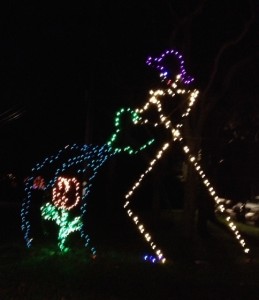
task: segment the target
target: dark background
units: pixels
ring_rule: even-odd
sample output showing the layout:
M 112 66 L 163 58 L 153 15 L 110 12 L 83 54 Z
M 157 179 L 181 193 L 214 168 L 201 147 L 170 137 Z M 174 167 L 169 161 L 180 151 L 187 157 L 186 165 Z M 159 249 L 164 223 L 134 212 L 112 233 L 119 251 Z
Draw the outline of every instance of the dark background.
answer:
M 27 176 L 34 165 L 67 144 L 91 142 L 97 144 L 104 144 L 112 133 L 114 113 L 120 108 L 126 106 L 137 107 L 146 102 L 150 87 L 160 84 L 158 74 L 146 66 L 145 62 L 148 56 L 158 56 L 166 49 L 177 48 L 189 33 L 178 34 L 171 36 L 179 21 L 201 1 L 187 1 L 174 0 L 144 1 L 86 1 L 79 5 L 60 5 L 10 4 L 2 10 L 1 27 L 1 50 L 0 63 L 2 76 L 0 94 L 0 112 L 1 116 L 0 127 L 1 140 L 0 155 L 0 174 L 10 172 L 22 177 Z M 195 79 L 195 86 L 201 89 L 205 87 L 212 68 L 212 62 L 222 43 L 239 32 L 240 28 L 249 15 L 248 1 L 206 1 L 203 12 L 194 22 L 186 47 L 191 49 L 186 55 L 186 68 Z M 223 60 L 221 68 L 231 61 L 258 50 L 258 17 L 244 40 L 233 51 L 229 50 Z M 258 81 L 258 75 L 252 75 L 248 77 L 254 82 L 253 87 Z M 255 15 L 259 5 L 254 1 Z
M 19 118 L 9 120 L 1 123 L 2 146 L 1 151 L 1 170 L 17 169 L 25 171 L 37 160 L 70 143 L 85 142 L 85 134 L 87 119 L 91 118 L 90 124 L 94 131 L 93 136 L 93 142 L 104 143 L 111 133 L 114 112 L 125 105 L 133 106 L 147 100 L 140 97 L 147 94 L 145 74 L 145 61 L 150 52 L 149 48 L 157 47 L 160 52 L 164 47 L 155 45 L 161 41 L 159 23 L 153 21 L 156 16 L 156 9 L 146 3 L 138 4 L 133 2 L 127 3 L 97 2 L 77 7 L 67 7 L 49 8 L 30 6 L 13 7 L 6 10 L 6 15 L 2 21 L 2 45 L 1 66 L 3 77 L 1 85 L 1 112 L 11 109 L 19 114 Z

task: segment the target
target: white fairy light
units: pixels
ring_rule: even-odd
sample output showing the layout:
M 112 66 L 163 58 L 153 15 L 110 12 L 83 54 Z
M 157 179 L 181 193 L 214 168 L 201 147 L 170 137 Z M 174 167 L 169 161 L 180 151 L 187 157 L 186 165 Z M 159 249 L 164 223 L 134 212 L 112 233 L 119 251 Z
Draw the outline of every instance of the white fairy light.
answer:
M 170 120 L 168 120 L 165 114 L 163 114 L 162 104 L 160 98 L 166 95 L 173 97 L 177 94 L 185 94 L 189 101 L 186 109 L 181 118 L 186 118 L 190 113 L 193 106 L 199 94 L 199 90 L 186 90 L 178 87 L 178 83 L 181 82 L 185 84 L 188 84 L 194 80 L 187 76 L 183 66 L 184 64 L 182 57 L 178 52 L 173 50 L 164 52 L 159 59 L 155 59 L 149 58 L 146 63 L 151 66 L 153 62 L 158 70 L 162 70 L 164 67 L 159 64 L 165 56 L 169 54 L 174 54 L 179 60 L 181 73 L 177 75 L 175 80 L 172 82 L 168 81 L 169 88 L 162 90 L 163 89 L 151 90 L 149 91 L 150 97 L 143 107 L 135 111 L 142 114 L 152 105 L 154 106 L 159 114 L 160 124 L 156 123 L 152 124 L 154 126 L 163 125 L 165 129 L 170 131 L 172 135 L 173 141 L 179 141 L 182 145 L 183 138 L 180 129 L 183 125 L 182 122 L 173 127 Z M 188 145 L 183 145 L 183 152 L 187 155 L 190 162 L 201 178 L 209 193 L 217 204 L 219 203 L 218 197 L 214 188 L 213 188 L 201 166 L 197 163 L 198 159 L 193 155 L 188 155 L 191 151 Z M 138 188 L 140 182 L 146 174 L 150 172 L 155 165 L 163 156 L 165 150 L 169 147 L 169 143 L 166 143 L 157 153 L 154 158 L 150 163 L 146 171 L 142 174 L 138 180 Z M 237 230 L 229 215 L 226 219 L 230 228 L 235 232 L 236 239 L 240 241 L 241 235 Z M 156 253 L 158 260 L 164 263 L 166 260 L 160 251 Z M 153 250 L 156 248 L 152 240 L 151 235 L 149 235 L 149 241 L 150 245 Z M 167 80 L 167 72 L 162 72 L 161 76 L 163 80 Z M 125 198 L 133 195 L 133 188 L 126 194 Z M 221 205 L 220 210 L 222 213 L 226 211 L 225 205 Z M 246 245 L 243 238 L 240 242 L 243 248 Z M 245 247 L 244 252 L 248 254 L 249 249 Z M 144 123 L 150 123 L 146 118 Z M 135 187 L 136 183 L 132 186 Z

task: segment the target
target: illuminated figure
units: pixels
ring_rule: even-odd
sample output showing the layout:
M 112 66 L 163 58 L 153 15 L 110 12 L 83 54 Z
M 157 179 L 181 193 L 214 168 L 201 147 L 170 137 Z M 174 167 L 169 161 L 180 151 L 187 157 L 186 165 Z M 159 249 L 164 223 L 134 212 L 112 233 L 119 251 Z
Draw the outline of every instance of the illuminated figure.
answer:
M 152 262 L 165 262 L 165 258 L 162 252 L 154 242 L 150 233 L 146 230 L 145 226 L 141 222 L 139 217 L 130 207 L 130 198 L 134 193 L 135 189 L 139 188 L 141 182 L 144 178 L 146 174 L 150 172 L 155 165 L 162 157 L 165 151 L 170 147 L 173 142 L 180 142 L 189 162 L 193 165 L 205 186 L 221 212 L 225 212 L 225 207 L 221 203 L 219 198 L 214 188 L 207 177 L 200 164 L 198 158 L 193 155 L 189 146 L 184 143 L 183 137 L 181 132 L 184 126 L 184 119 L 188 117 L 195 102 L 198 96 L 199 91 L 195 89 L 190 89 L 189 85 L 193 82 L 193 78 L 187 75 L 184 65 L 184 61 L 182 55 L 177 51 L 173 50 L 169 50 L 162 53 L 160 57 L 155 58 L 149 57 L 147 60 L 147 65 L 156 68 L 159 72 L 163 84 L 163 88 L 149 91 L 150 97 L 142 107 L 135 111 L 142 116 L 138 121 L 142 124 L 151 124 L 156 127 L 161 125 L 171 137 L 168 141 L 164 143 L 157 153 L 157 155 L 150 161 L 149 165 L 125 196 L 124 208 L 126 209 L 128 215 L 136 225 L 139 231 L 150 245 L 156 256 L 145 256 L 145 260 L 149 260 Z M 226 216 L 226 220 L 230 228 L 246 254 L 250 251 L 245 242 L 230 216 Z M 169 80 L 169 72 L 165 66 L 164 60 L 172 55 L 176 61 L 176 67 L 179 71 L 175 78 Z M 172 106 L 168 112 L 166 108 L 174 103 L 174 112 L 177 111 L 172 118 Z M 178 114 L 179 108 L 182 109 L 182 113 Z M 180 103 L 176 100 L 180 98 Z M 182 98 L 184 96 L 184 102 Z M 174 123 L 172 125 L 172 119 Z
M 37 164 L 32 170 L 32 176 L 27 179 L 25 188 L 26 196 L 22 205 L 21 215 L 22 219 L 22 229 L 27 247 L 31 247 L 33 239 L 30 216 L 34 180 L 45 169 L 54 168 L 54 174 L 48 175 L 49 179 L 45 181 L 45 190 L 53 189 L 56 183 L 61 182 L 61 200 L 55 193 L 52 198 L 53 204 L 47 201 L 41 205 L 40 213 L 43 219 L 52 220 L 59 226 L 58 243 L 62 252 L 68 249 L 65 242 L 69 234 L 79 230 L 85 246 L 89 246 L 90 239 L 86 231 L 84 218 L 87 206 L 87 197 L 91 190 L 93 180 L 99 169 L 108 158 L 123 151 L 133 155 L 149 146 L 154 140 L 150 140 L 136 150 L 130 146 L 123 147 L 116 147 L 116 142 L 121 130 L 121 115 L 130 115 L 134 125 L 150 124 L 155 127 L 160 126 L 169 134 L 170 139 L 162 145 L 147 167 L 125 196 L 124 207 L 128 215 L 135 224 L 143 237 L 149 244 L 155 256 L 144 256 L 147 261 L 165 263 L 166 259 L 162 251 L 153 240 L 152 236 L 147 230 L 139 217 L 130 207 L 130 199 L 140 186 L 143 179 L 163 156 L 164 152 L 175 142 L 180 143 L 189 162 L 194 168 L 221 212 L 225 212 L 225 208 L 202 168 L 197 157 L 193 155 L 191 149 L 183 140 L 182 131 L 184 119 L 188 117 L 199 93 L 197 89 L 189 89 L 189 85 L 194 79 L 187 75 L 184 66 L 184 62 L 181 54 L 174 50 L 167 50 L 158 58 L 148 58 L 147 64 L 158 69 L 163 83 L 163 88 L 149 91 L 150 97 L 146 103 L 140 109 L 122 109 L 117 112 L 115 119 L 115 131 L 108 142 L 101 146 L 89 145 L 78 146 L 78 145 L 67 146 L 55 155 L 45 159 L 41 164 Z M 82 198 L 75 201 L 75 207 L 80 204 L 80 215 L 70 217 L 70 205 L 67 205 L 66 188 L 69 179 L 64 178 L 66 174 L 73 171 L 79 179 L 75 178 L 75 182 L 79 181 L 84 182 L 83 178 L 87 175 L 87 185 L 83 189 Z M 250 251 L 230 216 L 226 216 L 226 221 L 246 254 Z M 169 79 L 169 73 L 164 65 L 164 60 L 170 56 L 176 58 L 178 73 L 175 78 Z M 175 103 L 178 97 L 181 101 L 175 105 L 178 113 L 178 107 L 183 108 L 181 114 L 177 114 L 172 117 L 167 111 L 167 106 Z M 94 257 L 96 253 L 95 248 L 91 247 L 91 251 Z M 153 118 L 154 114 L 149 114 L 153 111 L 156 117 Z M 185 101 L 182 101 L 183 96 Z
M 86 232 L 84 218 L 87 208 L 87 197 L 90 193 L 93 181 L 99 169 L 105 162 L 109 158 L 116 154 L 123 152 L 130 154 L 135 154 L 144 149 L 155 141 L 153 139 L 149 140 L 144 144 L 135 148 L 129 145 L 128 146 L 118 147 L 118 137 L 123 129 L 122 116 L 124 121 L 130 117 L 130 121 L 136 124 L 140 116 L 133 110 L 129 108 L 125 109 L 121 108 L 116 114 L 115 119 L 115 131 L 107 142 L 103 146 L 93 145 L 85 145 L 81 146 L 75 145 L 65 147 L 56 154 L 45 159 L 42 163 L 38 163 L 32 170 L 32 175 L 26 180 L 25 189 L 25 197 L 21 208 L 22 229 L 27 247 L 30 248 L 33 243 L 33 239 L 36 234 L 31 221 L 32 213 L 46 220 L 52 220 L 59 227 L 58 240 L 58 244 L 61 251 L 67 251 L 68 247 L 65 244 L 66 239 L 72 232 L 79 231 L 86 247 L 89 246 L 90 240 L 89 236 Z M 52 203 L 48 200 L 44 202 L 44 198 L 41 202 L 35 209 L 33 193 L 35 192 L 35 179 L 44 172 L 46 173 L 44 190 L 48 191 L 52 190 Z M 87 176 L 87 183 L 82 189 L 80 194 L 79 181 L 83 182 Z M 71 200 L 68 195 L 71 190 L 71 185 L 74 186 L 74 195 Z M 96 254 L 96 248 L 91 245 L 90 249 L 94 257 Z M 79 216 L 72 212 L 80 205 Z M 77 174 L 71 178 L 66 174 Z

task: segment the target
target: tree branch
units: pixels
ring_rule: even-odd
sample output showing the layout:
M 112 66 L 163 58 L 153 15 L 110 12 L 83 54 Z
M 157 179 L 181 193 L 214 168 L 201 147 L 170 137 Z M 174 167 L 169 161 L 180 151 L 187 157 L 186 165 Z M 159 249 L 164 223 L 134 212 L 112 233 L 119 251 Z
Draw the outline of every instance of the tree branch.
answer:
M 176 36 L 181 30 L 181 29 L 185 27 L 185 25 L 189 23 L 200 14 L 202 13 L 204 6 L 207 0 L 202 0 L 200 4 L 198 5 L 196 9 L 195 9 L 189 14 L 184 17 L 185 18 L 179 18 L 175 12 L 172 8 L 171 4 L 168 1 L 168 4 L 170 8 L 171 13 L 176 17 L 177 17 L 178 21 L 178 23 L 176 27 L 171 34 L 170 40 L 174 40 Z M 180 22 L 179 19 L 181 20 Z
M 222 45 L 215 59 L 211 75 L 208 83 L 203 93 L 203 99 L 206 99 L 207 94 L 212 85 L 218 70 L 220 60 L 227 49 L 235 45 L 236 45 L 244 38 L 248 31 L 251 25 L 255 18 L 254 9 L 253 10 L 252 0 L 249 1 L 250 5 L 250 10 L 251 14 L 250 17 L 244 25 L 243 29 L 239 34 L 238 36 L 227 42 Z

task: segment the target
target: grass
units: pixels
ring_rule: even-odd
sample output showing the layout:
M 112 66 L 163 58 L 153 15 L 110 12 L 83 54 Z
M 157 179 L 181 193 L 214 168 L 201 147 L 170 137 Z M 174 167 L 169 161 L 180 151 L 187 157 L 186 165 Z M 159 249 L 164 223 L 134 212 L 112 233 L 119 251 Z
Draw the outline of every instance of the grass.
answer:
M 109 236 L 107 226 L 107 235 L 104 239 L 96 240 L 99 249 L 97 258 L 93 259 L 87 249 L 80 246 L 80 242 L 75 237 L 71 253 L 61 254 L 53 242 L 40 242 L 31 249 L 26 249 L 21 236 L 13 231 L 2 243 L 0 249 L 0 300 L 27 299 L 38 300 L 45 299 L 58 299 L 63 300 L 90 299 L 120 299 L 219 299 L 256 299 L 253 294 L 258 293 L 259 271 L 259 263 L 258 228 L 240 225 L 240 231 L 246 232 L 253 244 L 251 253 L 249 257 L 244 254 L 231 234 L 222 227 L 209 223 L 210 237 L 205 239 L 197 236 L 191 241 L 187 241 L 182 234 L 182 211 L 170 211 L 163 215 L 157 226 L 147 217 L 152 228 L 153 236 L 169 259 L 165 265 L 145 263 L 141 257 L 148 248 L 135 230 L 130 231 L 131 224 L 124 223 L 118 231 L 114 230 Z M 128 228 L 129 233 L 122 232 Z
M 248 224 L 238 222 L 237 225 L 238 225 L 238 229 L 242 232 L 247 236 L 255 239 L 256 240 L 258 239 L 259 241 L 259 227 Z M 226 224 L 226 222 L 223 217 L 219 217 L 219 220 L 224 224 Z

